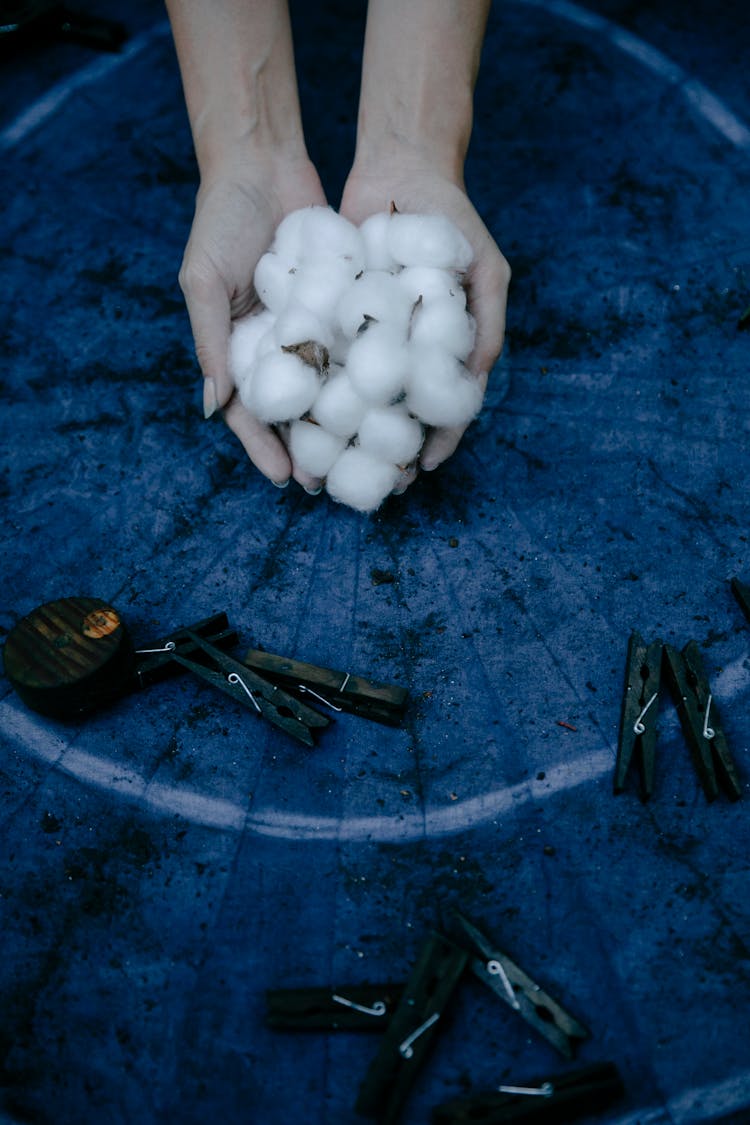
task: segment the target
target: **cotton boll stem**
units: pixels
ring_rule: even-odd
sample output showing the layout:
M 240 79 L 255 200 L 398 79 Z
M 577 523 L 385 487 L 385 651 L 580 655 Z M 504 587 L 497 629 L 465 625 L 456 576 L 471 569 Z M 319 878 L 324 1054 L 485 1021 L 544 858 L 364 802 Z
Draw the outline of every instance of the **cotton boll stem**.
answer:
M 324 346 L 313 340 L 291 345 L 286 345 L 281 348 L 282 352 L 296 356 L 305 364 L 314 369 L 319 376 L 324 376 L 329 368 L 329 353 Z

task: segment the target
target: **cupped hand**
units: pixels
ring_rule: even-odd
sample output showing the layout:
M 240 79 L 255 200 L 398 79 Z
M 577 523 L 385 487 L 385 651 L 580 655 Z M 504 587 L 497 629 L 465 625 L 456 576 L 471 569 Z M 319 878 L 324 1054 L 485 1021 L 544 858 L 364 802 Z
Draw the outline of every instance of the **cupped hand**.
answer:
M 274 155 L 216 169 L 199 189 L 193 223 L 179 276 L 192 327 L 197 357 L 204 377 L 204 411 L 207 417 L 222 407 L 226 421 L 258 469 L 276 484 L 284 485 L 293 471 L 286 447 L 276 431 L 251 416 L 240 401 L 227 368 L 228 346 L 232 322 L 248 314 L 258 302 L 253 285 L 255 265 L 271 243 L 278 225 L 287 213 L 308 205 L 325 205 L 325 197 L 315 167 L 305 158 L 285 160 Z M 294 473 L 302 485 L 310 485 L 305 474 Z
M 509 266 L 467 195 L 463 183 L 438 171 L 420 155 L 401 152 L 372 163 L 365 169 L 353 168 L 346 183 L 341 203 L 341 213 L 358 226 L 372 213 L 387 211 L 393 202 L 400 212 L 442 214 L 452 220 L 470 242 L 474 252 L 472 264 L 466 274 L 467 305 L 476 322 L 475 346 L 467 361 L 468 368 L 484 389 L 490 372 L 502 350 L 505 326 L 505 313 L 510 274 Z M 420 454 L 419 465 L 426 470 L 434 469 L 454 452 L 467 426 L 434 429 L 429 432 Z M 403 492 L 417 475 L 415 467 L 405 473 L 395 491 Z

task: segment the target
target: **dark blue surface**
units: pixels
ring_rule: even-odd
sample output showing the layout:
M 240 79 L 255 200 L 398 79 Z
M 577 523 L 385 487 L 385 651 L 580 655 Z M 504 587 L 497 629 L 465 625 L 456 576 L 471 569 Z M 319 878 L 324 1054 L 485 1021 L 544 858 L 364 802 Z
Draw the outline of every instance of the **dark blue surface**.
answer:
M 377 1044 L 370 1036 L 271 1033 L 262 1026 L 265 988 L 405 978 L 425 934 L 459 906 L 592 1029 L 580 1061 L 617 1060 L 629 1097 L 601 1121 L 625 1124 L 750 1121 L 748 802 L 705 804 L 670 704 L 662 707 L 655 799 L 610 793 L 625 655 L 630 629 L 680 645 L 698 639 L 746 791 L 750 775 L 750 634 L 728 590 L 731 574 L 748 578 L 749 335 L 736 327 L 750 300 L 750 97 L 744 76 L 748 31 L 740 5 L 640 8 L 614 2 L 589 9 L 554 3 L 496 5 L 487 38 L 468 179 L 476 203 L 514 267 L 508 345 L 482 414 L 452 461 L 371 518 L 260 479 L 222 424 L 203 424 L 188 324 L 174 278 L 190 223 L 196 175 L 170 40 L 161 31 L 137 37 L 164 17 L 157 6 L 135 6 L 131 46 L 119 64 L 88 71 L 89 53 L 43 48 L 6 66 L 1 134 L 5 207 L 1 221 L 3 409 L 0 415 L 3 533 L 2 634 L 41 601 L 82 592 L 116 604 L 137 641 L 225 608 L 245 643 L 407 685 L 415 700 L 403 730 L 388 730 L 344 715 L 312 751 L 301 750 L 225 700 L 183 679 L 160 686 L 73 727 L 28 713 L 3 679 L 0 703 L 0 1065 L 2 1108 L 16 1122 L 351 1124 L 357 1087 Z M 473 982 L 466 983 L 403 1117 L 411 1125 L 428 1122 L 430 1106 L 464 1091 L 563 1069 L 553 1051 Z M 331 3 L 296 16 L 309 145 L 335 203 L 352 149 L 361 10 Z M 58 77 L 69 96 L 37 101 Z M 23 115 L 32 103 L 49 111 L 35 122 Z

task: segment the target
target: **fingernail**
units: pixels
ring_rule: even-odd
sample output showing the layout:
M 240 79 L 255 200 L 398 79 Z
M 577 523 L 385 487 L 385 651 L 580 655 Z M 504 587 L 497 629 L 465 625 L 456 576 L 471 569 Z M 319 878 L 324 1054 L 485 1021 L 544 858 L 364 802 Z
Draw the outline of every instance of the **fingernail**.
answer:
M 420 464 L 421 469 L 428 472 L 432 471 L 438 466 L 439 462 L 429 460 L 425 461 L 421 461 Z
M 204 418 L 208 419 L 216 412 L 218 405 L 215 380 L 208 376 L 204 381 L 203 394 L 203 402 Z
M 292 478 L 288 478 L 282 482 L 270 481 L 274 486 L 280 489 L 285 489 L 289 484 L 289 480 Z
M 310 489 L 305 486 L 305 491 L 308 495 L 315 496 L 319 495 L 322 491 L 322 486 L 320 486 L 315 489 Z

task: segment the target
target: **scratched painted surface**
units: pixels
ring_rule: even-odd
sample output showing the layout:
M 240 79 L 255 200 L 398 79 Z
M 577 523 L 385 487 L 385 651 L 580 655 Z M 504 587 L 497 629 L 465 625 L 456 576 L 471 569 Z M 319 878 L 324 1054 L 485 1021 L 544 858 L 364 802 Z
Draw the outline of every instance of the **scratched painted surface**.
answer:
M 118 606 L 137 641 L 224 608 L 246 643 L 407 685 L 414 700 L 404 729 L 389 730 L 341 716 L 314 752 L 302 751 L 225 700 L 182 679 L 153 689 L 75 727 L 34 717 L 0 684 L 1 1108 L 17 1122 L 204 1122 L 345 1125 L 375 1044 L 369 1036 L 272 1034 L 262 1026 L 265 987 L 403 979 L 426 932 L 462 908 L 592 1029 L 580 1061 L 617 1060 L 629 1094 L 607 1123 L 744 1121 L 750 1112 L 748 823 L 746 801 L 705 805 L 670 703 L 662 705 L 655 799 L 610 796 L 625 653 L 630 628 L 679 644 L 698 639 L 743 781 L 750 783 L 750 634 L 727 588 L 731 574 L 750 576 L 747 492 L 750 336 L 736 327 L 750 300 L 749 97 L 742 88 L 740 12 L 676 14 L 517 1 L 492 11 L 468 179 L 478 206 L 515 267 L 507 349 L 482 414 L 452 462 L 371 518 L 260 480 L 221 426 L 202 423 L 187 322 L 174 278 L 191 217 L 195 174 L 170 41 L 139 8 L 129 55 L 46 98 L 18 102 L 4 121 L 6 203 L 0 227 L 4 409 L 0 415 L 3 534 L 2 633 L 23 614 L 52 597 L 92 593 Z M 562 1069 L 552 1050 L 474 983 L 465 984 L 403 1116 L 412 1125 L 428 1122 L 430 1106 L 459 1093 Z M 309 144 L 335 200 L 351 149 L 360 15 L 329 3 L 318 18 L 297 12 Z M 65 82 L 54 53 L 40 51 L 34 65 Z M 327 79 L 332 63 L 346 67 L 338 100 Z

